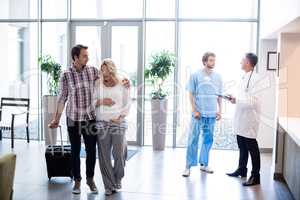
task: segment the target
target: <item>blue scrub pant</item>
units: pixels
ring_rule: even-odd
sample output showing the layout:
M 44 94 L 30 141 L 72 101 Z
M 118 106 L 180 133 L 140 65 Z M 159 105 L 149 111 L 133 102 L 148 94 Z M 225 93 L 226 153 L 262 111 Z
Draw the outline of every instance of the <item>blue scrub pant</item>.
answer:
M 189 134 L 187 150 L 186 159 L 186 167 L 189 168 L 193 166 L 197 166 L 198 150 L 198 146 L 200 133 L 202 133 L 202 141 L 200 153 L 199 158 L 199 163 L 204 166 L 208 166 L 209 158 L 209 153 L 213 143 L 213 135 L 216 119 L 215 117 L 202 117 L 199 119 L 192 117 L 191 124 L 191 126 Z

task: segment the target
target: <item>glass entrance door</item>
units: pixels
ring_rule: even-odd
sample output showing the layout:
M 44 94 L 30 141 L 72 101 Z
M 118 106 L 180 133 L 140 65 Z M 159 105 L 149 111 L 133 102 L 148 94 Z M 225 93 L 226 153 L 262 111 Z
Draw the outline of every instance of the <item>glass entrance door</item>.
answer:
M 99 68 L 102 60 L 105 58 L 112 58 L 116 64 L 121 77 L 125 77 L 129 79 L 131 83 L 131 91 L 132 103 L 130 113 L 127 119 L 128 123 L 127 138 L 128 143 L 132 145 L 141 145 L 142 143 L 143 124 L 142 103 L 142 96 L 143 88 L 137 86 L 142 85 L 143 77 L 142 28 L 142 23 L 138 22 L 72 22 L 71 29 L 72 34 L 71 39 L 71 45 L 80 44 L 87 45 L 89 48 L 89 57 L 90 59 L 88 64 Z

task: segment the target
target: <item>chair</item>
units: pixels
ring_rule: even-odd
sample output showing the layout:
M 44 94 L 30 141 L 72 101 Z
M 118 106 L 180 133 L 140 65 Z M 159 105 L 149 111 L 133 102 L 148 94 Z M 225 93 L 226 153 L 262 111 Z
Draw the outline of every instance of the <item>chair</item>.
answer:
M 29 133 L 29 114 L 30 100 L 26 98 L 13 98 L 3 97 L 2 99 L 1 97 L 0 110 L 0 140 L 2 140 L 2 131 L 5 130 L 10 130 L 11 132 L 11 148 L 14 148 L 14 136 L 15 120 L 17 116 L 26 115 L 26 128 L 27 140 L 28 144 L 30 142 Z M 10 124 L 11 125 L 3 123 L 2 116 L 4 109 L 4 107 L 23 107 L 27 108 L 25 112 L 11 113 L 11 117 Z
M 1 156 L 0 157 L 0 199 L 3 200 L 12 200 L 13 198 L 13 188 L 15 172 L 16 160 L 16 155 L 12 153 Z

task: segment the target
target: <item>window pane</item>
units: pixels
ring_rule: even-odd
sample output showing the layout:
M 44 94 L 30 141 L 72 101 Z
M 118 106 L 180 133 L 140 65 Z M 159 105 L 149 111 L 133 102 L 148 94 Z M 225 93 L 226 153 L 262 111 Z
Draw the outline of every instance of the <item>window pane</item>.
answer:
M 42 27 L 42 54 L 45 55 L 49 55 L 54 58 L 56 62 L 60 63 L 65 70 L 67 66 L 67 56 L 69 52 L 67 50 L 67 23 L 63 22 L 43 22 Z
M 39 92 L 38 87 L 38 80 L 37 55 L 38 29 L 36 23 L 0 23 L 0 58 L 1 62 L 0 71 L 1 69 L 0 78 L 1 82 L 0 95 L 2 97 L 30 98 L 30 114 L 29 118 L 30 138 L 34 139 L 38 139 L 38 96 Z M 25 123 L 25 115 L 17 118 L 15 122 L 15 138 L 26 138 Z M 25 110 L 21 107 L 15 108 L 4 107 L 2 110 L 2 116 L 1 123 L 10 126 L 11 114 L 13 112 L 21 112 Z M 3 133 L 4 137 L 10 137 L 10 131 L 4 131 Z
M 100 66 L 102 57 L 101 54 L 101 40 L 102 34 L 101 36 L 102 31 L 102 27 L 100 26 L 76 26 L 75 34 L 75 38 L 76 38 L 75 44 L 82 44 L 88 46 L 89 58 L 88 64 L 94 66 Z
M 149 18 L 174 18 L 175 16 L 175 0 L 146 0 L 146 16 Z
M 37 4 L 37 0 L 12 0 L 0 0 L 0 18 L 3 19 L 30 19 L 37 18 L 37 10 L 38 6 Z
M 180 0 L 179 6 L 180 10 L 180 17 L 187 18 L 244 18 L 257 18 L 257 0 Z
M 43 0 L 42 3 L 42 17 L 45 18 L 67 18 L 67 0 Z
M 131 108 L 128 116 L 126 117 L 128 122 L 128 129 L 126 135 L 127 141 L 136 141 L 137 129 L 137 80 L 138 58 L 138 26 L 112 26 L 112 43 L 111 56 L 117 66 L 118 70 L 119 76 L 128 78 L 132 84 L 130 89 L 131 89 L 130 93 L 132 100 L 131 104 Z
M 142 10 L 143 5 L 143 1 L 139 0 L 84 0 L 86 1 L 78 0 L 73 0 L 72 3 L 72 18 L 95 18 L 99 19 L 106 18 L 141 18 L 143 9 Z
M 45 55 L 50 55 L 57 63 L 61 64 L 63 70 L 67 68 L 67 56 L 69 52 L 68 53 L 67 46 L 67 24 L 63 22 L 44 22 L 42 25 L 42 54 Z M 42 73 L 42 95 L 48 95 L 47 76 L 45 73 Z M 66 121 L 65 112 L 63 112 L 60 123 L 64 127 L 62 128 L 63 134 L 63 139 L 67 141 L 66 125 Z M 48 116 L 51 120 L 54 113 L 48 113 L 49 114 Z M 45 115 L 44 116 L 43 120 L 47 119 L 46 118 Z M 43 125 L 47 127 L 47 124 Z M 47 114 L 47 113 L 43 113 L 43 114 Z M 45 112 L 45 110 L 42 111 Z
M 242 73 L 240 62 L 243 55 L 247 52 L 255 52 L 256 48 L 256 23 L 208 22 L 181 22 L 180 27 L 179 56 L 180 60 L 179 73 L 179 97 L 177 129 L 177 145 L 182 147 L 186 145 L 191 114 L 190 108 L 191 108 L 187 93 L 185 87 L 191 74 L 197 70 L 203 68 L 202 61 L 201 63 L 202 56 L 207 50 L 216 53 L 216 66 L 214 70 L 221 74 L 224 85 L 224 93 L 236 94 L 237 84 L 241 77 Z M 230 141 L 234 144 L 235 138 L 232 132 L 231 126 L 234 109 L 233 105 L 226 103 L 223 106 L 222 120 L 216 126 L 214 136 L 215 134 L 215 142 L 214 147 L 221 148 L 233 147 Z
M 174 52 L 175 34 L 175 23 L 171 22 L 146 22 L 146 55 L 145 59 L 147 67 L 149 63 L 149 59 L 152 54 L 163 50 L 167 50 L 173 52 Z M 166 128 L 167 128 L 166 135 L 167 133 L 166 140 L 166 146 L 172 146 L 173 134 L 173 99 L 174 73 L 172 72 L 169 77 L 164 83 L 164 87 L 169 93 L 168 98 L 167 121 Z M 152 130 L 151 109 L 151 102 L 150 95 L 153 88 L 152 84 L 148 82 L 145 82 L 145 105 L 144 134 L 145 140 L 144 138 L 145 145 L 152 145 Z

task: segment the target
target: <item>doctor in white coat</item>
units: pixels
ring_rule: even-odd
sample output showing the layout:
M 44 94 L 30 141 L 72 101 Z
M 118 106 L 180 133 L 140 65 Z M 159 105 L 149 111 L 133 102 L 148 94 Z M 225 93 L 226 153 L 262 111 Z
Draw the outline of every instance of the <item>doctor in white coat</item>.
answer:
M 258 144 L 256 139 L 259 127 L 260 115 L 260 105 L 256 90 L 258 82 L 258 76 L 254 70 L 258 60 L 257 56 L 253 53 L 247 53 L 242 60 L 241 65 L 245 73 L 240 83 L 239 87 L 239 91 L 237 97 L 229 96 L 230 103 L 236 104 L 236 108 L 234 118 L 234 132 L 237 136 L 237 141 L 239 149 L 239 164 L 237 169 L 233 173 L 229 173 L 226 175 L 233 177 L 247 177 L 247 170 L 248 156 L 250 152 L 252 163 L 252 169 L 250 178 L 242 184 L 245 186 L 250 186 L 260 184 L 260 154 Z

